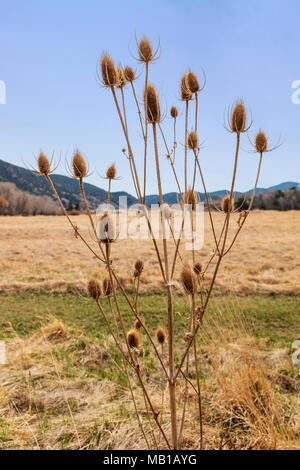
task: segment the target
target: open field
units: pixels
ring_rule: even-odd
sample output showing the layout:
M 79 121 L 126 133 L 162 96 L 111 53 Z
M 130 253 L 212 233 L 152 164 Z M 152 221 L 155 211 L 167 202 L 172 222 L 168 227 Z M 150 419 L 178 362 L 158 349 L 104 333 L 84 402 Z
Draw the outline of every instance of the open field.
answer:
M 75 239 L 64 217 L 38 217 L 0 217 L 1 236 L 0 241 L 0 291 L 5 292 L 46 291 L 50 292 L 83 291 L 88 278 L 95 276 L 101 279 L 106 275 L 104 270 L 91 255 L 79 239 Z M 253 292 L 268 293 L 300 294 L 299 270 L 300 266 L 300 246 L 299 237 L 300 213 L 296 211 L 284 212 L 258 211 L 251 214 L 230 254 L 224 259 L 216 284 L 216 290 L 245 294 Z M 145 274 L 142 280 L 141 287 L 143 292 L 156 291 L 161 288 L 161 281 L 151 240 L 129 240 L 116 241 L 112 249 L 112 257 L 120 275 L 128 287 L 132 282 L 133 267 L 137 256 L 145 261 Z M 213 248 L 213 242 L 208 218 L 206 213 L 204 245 L 197 256 L 204 266 L 209 259 Z M 74 216 L 73 220 L 83 233 L 88 233 L 89 228 L 87 216 Z M 215 212 L 214 217 L 219 231 L 224 215 Z M 191 252 L 181 251 L 184 262 Z M 209 268 L 206 278 L 208 284 L 212 272 Z M 179 259 L 177 275 L 182 266 Z M 235 230 L 237 225 L 234 221 L 232 225 Z

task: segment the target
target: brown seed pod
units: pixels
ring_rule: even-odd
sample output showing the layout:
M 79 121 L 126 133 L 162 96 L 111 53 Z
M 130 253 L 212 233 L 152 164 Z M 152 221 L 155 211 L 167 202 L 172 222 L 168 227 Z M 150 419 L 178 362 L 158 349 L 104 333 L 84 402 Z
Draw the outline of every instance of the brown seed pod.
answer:
M 103 242 L 104 243 L 111 243 L 115 241 L 116 239 L 116 231 L 115 222 L 113 218 L 107 213 L 104 213 L 97 225 L 96 229 L 99 240 Z
M 113 291 L 112 286 L 111 280 L 109 278 L 105 278 L 102 283 L 102 287 L 103 293 L 105 296 L 111 296 Z
M 174 106 L 172 106 L 170 110 L 170 113 L 171 117 L 175 119 L 176 117 L 177 119 L 178 113 L 178 109 Z
M 258 153 L 263 153 L 267 151 L 268 147 L 268 145 L 267 138 L 264 132 L 260 130 L 257 134 L 256 136 L 255 143 L 255 148 Z
M 228 213 L 233 211 L 234 209 L 234 199 L 229 197 L 231 196 L 229 195 L 228 195 L 223 198 L 221 203 L 221 207 L 223 211 L 223 212 Z
M 129 82 L 133 82 L 136 78 L 134 70 L 129 66 L 126 66 L 124 70 L 125 79 Z
M 186 74 L 182 77 L 181 82 L 181 99 L 184 101 L 188 101 L 192 100 L 193 95 L 188 85 L 187 78 L 187 74 Z
M 134 323 L 134 329 L 138 330 L 139 329 L 142 327 L 142 324 L 140 320 L 138 319 L 136 319 Z
M 153 52 L 151 44 L 147 38 L 145 37 L 143 38 L 142 38 L 138 46 L 138 51 L 140 59 L 141 62 L 148 63 L 152 61 L 154 57 L 153 54 Z
M 127 334 L 127 341 L 130 348 L 134 349 L 138 349 L 138 348 L 140 344 L 140 337 L 138 331 L 134 329 L 131 329 Z
M 188 189 L 186 193 L 184 195 L 184 204 L 186 204 L 191 205 L 192 211 L 195 211 L 197 206 L 198 201 L 198 197 L 196 193 L 193 189 Z
M 88 282 L 87 290 L 90 297 L 96 300 L 98 300 L 101 295 L 101 287 L 98 281 L 93 279 Z
M 192 295 L 196 293 L 197 291 L 197 285 L 196 280 L 193 274 L 190 269 L 191 268 L 186 267 L 182 269 L 181 276 L 181 282 L 183 286 L 186 293 Z
M 166 340 L 166 333 L 164 329 L 162 328 L 158 328 L 156 332 L 156 336 L 157 340 L 160 344 L 164 344 Z
M 230 127 L 232 132 L 240 133 L 245 132 L 246 128 L 247 115 L 244 103 L 241 99 L 240 101 L 237 102 L 235 106 L 231 112 L 230 119 Z
M 198 149 L 198 137 L 196 132 L 195 131 L 191 131 L 188 137 L 188 147 L 191 149 Z
M 143 271 L 144 267 L 144 262 L 142 260 L 138 259 L 137 261 L 136 259 L 135 266 L 135 270 L 137 271 L 138 275 L 141 275 Z
M 194 272 L 196 275 L 200 275 L 202 271 L 202 264 L 199 262 L 198 262 L 194 264 L 193 268 Z
M 41 152 L 38 158 L 38 166 L 39 170 L 42 175 L 49 175 L 51 171 L 50 166 L 50 164 L 48 158 Z
M 116 168 L 114 164 L 113 164 L 107 169 L 106 174 L 106 178 L 110 180 L 111 180 L 115 179 L 116 175 Z
M 118 84 L 118 74 L 113 61 L 109 55 L 108 54 L 104 54 L 101 59 L 101 65 L 102 81 L 105 86 L 110 87 L 117 86 Z
M 148 122 L 153 123 L 159 123 L 161 119 L 161 115 L 160 106 L 158 95 L 154 86 L 150 84 L 148 84 L 144 91 L 144 104 L 146 109 L 146 102 L 147 104 L 146 114 Z
M 200 91 L 200 86 L 198 80 L 196 76 L 193 72 L 188 72 L 187 75 L 187 83 L 189 88 L 192 93 L 196 93 Z
M 74 153 L 72 161 L 73 172 L 73 176 L 76 178 L 83 178 L 87 176 L 87 167 L 84 159 L 79 151 L 78 150 Z
M 127 82 L 124 71 L 120 66 L 119 68 L 117 68 L 118 83 L 117 86 L 119 88 L 123 88 L 126 84 Z

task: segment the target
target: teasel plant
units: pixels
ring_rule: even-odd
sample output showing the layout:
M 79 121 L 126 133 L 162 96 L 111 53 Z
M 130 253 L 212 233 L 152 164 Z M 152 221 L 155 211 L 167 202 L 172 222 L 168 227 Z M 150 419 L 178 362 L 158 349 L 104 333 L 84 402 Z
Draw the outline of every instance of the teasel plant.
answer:
M 121 151 L 128 159 L 130 173 L 138 201 L 141 215 L 145 219 L 157 261 L 157 268 L 161 275 L 167 308 L 167 314 L 163 324 L 154 332 L 148 327 L 146 315 L 142 313 L 138 301 L 142 279 L 147 275 L 147 263 L 138 258 L 131 268 L 134 289 L 133 296 L 120 277 L 114 257 L 119 242 L 115 222 L 110 212 L 110 205 L 98 221 L 92 211 L 85 193 L 84 182 L 88 175 L 88 164 L 78 149 L 74 151 L 70 167 L 73 177 L 78 179 L 81 195 L 93 234 L 88 238 L 73 221 L 67 212 L 51 178 L 52 164 L 42 152 L 38 157 L 36 174 L 44 177 L 49 183 L 62 210 L 73 230 L 75 237 L 80 239 L 102 267 L 105 277 L 102 283 L 97 279 L 88 279 L 87 288 L 88 295 L 95 303 L 120 354 L 139 427 L 148 449 L 166 448 L 175 450 L 184 447 L 184 437 L 189 388 L 196 395 L 199 417 L 199 430 L 198 449 L 205 448 L 201 389 L 200 358 L 196 339 L 208 306 L 223 258 L 228 254 L 236 241 L 252 209 L 264 155 L 274 149 L 269 147 L 268 139 L 263 131 L 258 131 L 252 143 L 254 151 L 259 157 L 257 173 L 254 188 L 248 209 L 239 211 L 238 226 L 232 237 L 229 227 L 235 212 L 234 194 L 238 165 L 241 139 L 249 131 L 251 124 L 244 102 L 240 99 L 229 109 L 226 129 L 236 138 L 230 191 L 221 203 L 222 223 L 218 231 L 215 222 L 215 208 L 209 198 L 200 159 L 199 128 L 199 95 L 203 90 L 206 80 L 205 73 L 202 86 L 194 72 L 185 72 L 180 81 L 180 99 L 184 109 L 172 106 L 167 120 L 161 110 L 159 95 L 151 80 L 151 64 L 159 58 L 159 45 L 155 50 L 145 36 L 137 44 L 137 62 L 144 68 L 139 75 L 132 66 L 116 66 L 109 54 L 104 53 L 100 59 L 97 74 L 100 84 L 111 93 L 126 145 Z M 182 253 L 183 230 L 185 221 L 183 216 L 179 237 L 175 237 L 171 228 L 172 212 L 164 200 L 161 172 L 161 157 L 165 152 L 177 186 L 179 207 L 183 215 L 185 204 L 189 207 L 191 228 L 194 232 L 194 219 L 199 197 L 195 189 L 196 177 L 199 176 L 204 192 L 204 203 L 208 214 L 214 249 L 208 260 L 199 259 L 196 246 L 192 242 L 192 261 Z M 172 234 L 170 238 L 162 236 L 162 244 L 157 243 L 146 204 L 147 163 L 151 155 L 153 159 L 159 196 L 161 230 L 164 236 L 169 228 Z M 149 343 L 161 371 L 161 403 L 160 408 L 151 395 L 143 368 L 142 350 L 145 340 Z M 174 322 L 174 292 L 180 285 L 187 301 L 186 331 L 180 358 L 175 361 L 175 345 L 182 339 L 177 337 Z M 130 134 L 127 110 L 129 99 L 136 108 L 138 123 L 141 129 L 144 147 L 143 160 L 143 170 L 140 175 L 134 150 L 138 140 Z M 117 173 L 114 163 L 107 169 L 105 177 L 108 181 L 108 202 L 111 203 L 111 189 Z M 128 329 L 120 301 L 121 296 L 125 301 L 131 313 L 132 328 Z M 183 115 L 183 153 L 177 143 L 178 136 L 177 128 L 181 115 Z M 142 414 L 136 394 L 134 378 L 139 383 L 145 408 Z M 136 87 L 138 79 L 142 80 L 142 99 L 138 93 Z M 166 125 L 171 122 L 171 132 L 166 134 Z M 206 280 L 207 269 L 213 270 L 211 276 Z M 103 306 L 106 298 L 110 317 Z M 183 401 L 179 395 L 180 386 L 183 391 Z M 167 387 L 169 396 L 168 402 L 164 393 Z M 169 144 L 167 135 L 173 135 L 172 140 Z M 191 154 L 192 166 L 187 165 Z M 149 145 L 149 135 L 154 147 Z M 191 375 L 192 365 L 195 371 Z

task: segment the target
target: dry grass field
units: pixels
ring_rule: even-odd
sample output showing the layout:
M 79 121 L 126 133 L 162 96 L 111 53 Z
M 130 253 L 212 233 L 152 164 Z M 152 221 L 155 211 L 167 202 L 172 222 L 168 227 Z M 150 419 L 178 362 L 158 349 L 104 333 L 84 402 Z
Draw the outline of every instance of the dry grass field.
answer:
M 75 238 L 64 217 L 55 217 L 38 216 L 34 217 L 0 217 L 1 236 L 0 241 L 0 291 L 5 292 L 37 292 L 43 290 L 49 292 L 83 291 L 88 278 L 95 276 L 101 279 L 106 275 L 105 271 L 90 254 L 80 240 Z M 231 252 L 224 260 L 216 285 L 217 290 L 234 292 L 239 294 L 260 293 L 300 294 L 299 270 L 300 266 L 300 244 L 299 239 L 300 213 L 296 211 L 284 212 L 258 211 L 252 213 Z M 145 274 L 142 280 L 142 291 L 147 292 L 159 290 L 161 285 L 154 248 L 151 240 L 129 240 L 116 241 L 112 249 L 112 257 L 120 275 L 129 287 L 131 283 L 134 263 L 137 256 L 145 261 Z M 197 256 L 203 265 L 208 261 L 213 247 L 213 243 L 208 218 L 206 213 L 204 245 Z M 83 233 L 88 233 L 89 228 L 87 216 L 73 216 L 73 220 Z M 214 218 L 218 229 L 223 221 L 224 214 L 215 213 Z M 192 252 L 181 251 L 182 258 L 185 262 Z M 206 278 L 209 283 L 211 271 L 208 270 Z M 177 274 L 181 268 L 180 259 L 177 265 Z M 91 244 L 94 242 L 90 233 Z M 238 226 L 233 222 L 232 227 Z

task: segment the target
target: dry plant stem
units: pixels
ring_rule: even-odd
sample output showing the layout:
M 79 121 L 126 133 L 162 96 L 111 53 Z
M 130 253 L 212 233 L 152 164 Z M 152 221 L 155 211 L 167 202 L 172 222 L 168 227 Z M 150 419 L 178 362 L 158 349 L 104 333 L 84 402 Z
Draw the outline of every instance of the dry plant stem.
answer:
M 195 109 L 195 131 L 197 134 L 198 120 L 198 92 L 196 92 L 195 95 L 195 104 L 196 102 Z
M 132 177 L 135 181 L 137 189 L 137 196 L 140 202 L 142 203 L 142 198 L 139 184 L 137 172 L 134 159 L 132 150 L 128 135 L 128 133 L 126 129 L 122 115 L 116 95 L 114 87 L 111 87 L 111 89 L 115 103 L 119 117 L 123 130 L 125 138 L 127 143 L 129 158 L 131 160 L 132 164 Z
M 117 320 L 113 307 L 113 305 L 112 305 L 110 296 L 108 296 L 108 303 L 110 308 L 111 314 L 115 324 L 116 328 L 117 338 L 118 336 L 119 342 L 120 340 L 120 334 L 118 326 Z
M 197 343 L 196 338 L 195 338 L 194 339 L 194 356 L 195 364 L 196 378 L 197 386 L 198 394 L 197 392 L 198 398 L 199 417 L 200 427 L 200 450 L 202 450 L 203 444 L 203 430 L 202 409 L 202 405 L 201 390 L 199 374 L 198 360 L 197 347 Z M 195 308 L 195 296 L 194 294 L 190 297 L 192 297 L 192 315 L 193 321 L 192 319 L 193 327 L 193 336 L 195 337 L 196 327 Z
M 164 252 L 165 268 L 167 283 L 166 287 L 168 300 L 168 336 L 169 358 L 169 383 L 170 405 L 171 417 L 172 439 L 172 446 L 175 451 L 177 448 L 177 430 L 176 407 L 176 395 L 174 375 L 174 331 L 173 308 L 173 301 L 172 288 L 170 284 L 168 260 L 167 243 L 166 238 L 163 238 L 163 246 Z M 163 205 L 163 196 L 161 182 L 159 160 L 157 141 L 156 123 L 153 123 L 153 134 L 156 168 L 160 205 Z M 164 222 L 164 218 L 162 218 L 163 224 Z
M 148 122 L 146 114 L 146 110 L 148 109 L 148 97 L 146 92 L 145 95 L 145 127 L 144 148 L 144 185 L 143 202 L 145 205 L 146 189 L 146 184 L 147 164 L 147 155 L 148 135 Z M 147 90 L 148 80 L 148 70 L 149 64 L 150 63 L 146 62 L 145 67 L 146 67 L 145 80 L 145 90 Z
M 72 227 L 74 231 L 79 237 L 83 242 L 96 258 L 102 262 L 104 262 L 105 261 L 101 258 L 99 256 L 86 241 L 82 235 L 80 233 L 78 229 L 73 223 L 70 218 L 66 210 L 63 205 L 61 200 L 49 175 L 45 176 L 50 185 L 55 196 L 56 197 L 61 208 L 68 221 Z
M 175 250 L 172 266 L 171 276 L 170 279 L 172 280 L 174 275 L 176 264 L 177 256 L 179 252 L 179 247 L 181 240 L 184 226 L 185 218 L 184 216 L 183 218 L 180 233 L 178 238 Z
M 182 192 L 180 186 L 180 185 L 176 172 L 175 168 L 174 163 L 170 157 L 169 159 L 173 172 L 176 182 L 181 198 L 182 200 L 183 198 Z M 160 124 L 158 124 L 161 133 L 162 139 L 163 137 L 164 144 L 166 148 L 167 154 L 170 156 L 170 154 L 168 146 L 162 128 Z M 175 117 L 174 121 L 176 119 Z
M 145 134 L 142 119 L 142 117 L 139 104 L 137 98 L 133 82 L 131 82 L 131 85 L 135 102 L 137 106 L 138 113 L 141 127 L 142 131 L 143 138 L 145 139 Z
M 176 119 L 177 119 L 175 116 L 174 120 L 174 124 L 173 131 L 174 136 L 173 151 L 173 163 L 175 162 L 175 158 L 176 144 Z
M 128 129 L 126 113 L 125 100 L 123 86 L 121 89 L 122 101 L 122 103 L 124 119 L 125 127 L 128 134 Z
M 111 189 L 111 179 L 109 179 L 108 186 L 108 205 L 110 205 L 110 201 Z
M 185 187 L 185 193 L 187 193 L 188 184 L 187 181 L 187 158 L 188 140 L 188 111 L 189 103 L 190 102 L 186 101 L 186 105 L 185 122 L 185 150 L 184 169 Z

